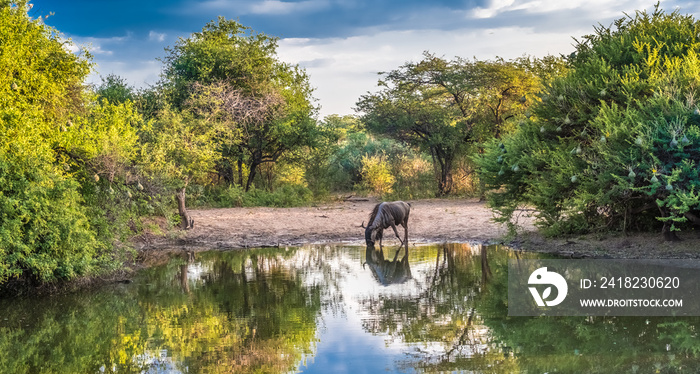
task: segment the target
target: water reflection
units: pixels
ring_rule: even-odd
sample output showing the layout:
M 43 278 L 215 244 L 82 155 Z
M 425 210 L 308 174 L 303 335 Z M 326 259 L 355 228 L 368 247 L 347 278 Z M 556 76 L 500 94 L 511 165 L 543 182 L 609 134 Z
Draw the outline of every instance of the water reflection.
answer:
M 408 252 L 404 251 L 404 255 L 400 260 L 396 260 L 400 251 L 397 251 L 393 260 L 385 260 L 383 249 L 378 250 L 374 247 L 368 246 L 365 252 L 365 256 L 366 262 L 362 265 L 368 265 L 375 279 L 382 285 L 399 284 L 403 283 L 412 278 L 410 266 L 408 259 Z
M 700 367 L 696 361 L 700 351 L 697 335 L 699 318 L 570 317 L 531 318 L 506 316 L 508 258 L 533 257 L 497 246 L 450 244 L 412 248 L 408 257 L 357 247 L 313 246 L 298 248 L 199 253 L 195 259 L 187 254 L 173 259 L 168 265 L 144 271 L 132 284 L 119 284 L 96 291 L 46 299 L 0 301 L 0 373 L 66 373 L 129 372 L 151 373 L 342 372 L 412 372 L 465 371 L 481 373 L 531 372 L 596 373 L 620 372 L 643 373 L 696 372 Z

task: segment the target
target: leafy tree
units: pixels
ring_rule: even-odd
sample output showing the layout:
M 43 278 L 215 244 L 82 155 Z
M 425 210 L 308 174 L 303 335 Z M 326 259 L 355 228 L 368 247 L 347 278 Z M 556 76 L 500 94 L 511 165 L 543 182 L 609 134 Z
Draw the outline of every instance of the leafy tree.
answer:
M 529 72 L 513 63 L 502 60 L 488 61 L 471 61 L 460 58 L 449 61 L 425 52 L 423 60 L 417 63 L 410 62 L 384 75 L 384 79 L 379 81 L 380 92 L 362 96 L 357 104 L 357 110 L 364 113 L 362 119 L 370 130 L 387 135 L 420 147 L 431 154 L 438 181 L 438 195 L 448 195 L 453 189 L 452 171 L 455 159 L 477 143 L 491 136 L 499 137 L 506 129 L 508 121 L 524 111 L 528 104 L 527 96 L 537 88 L 538 81 L 533 73 Z
M 260 165 L 267 163 L 274 163 L 299 148 L 315 144 L 316 134 L 315 124 L 310 115 L 312 110 L 306 94 L 297 88 L 308 83 L 306 75 L 296 69 L 287 76 L 291 88 L 276 88 L 258 96 L 250 96 L 226 83 L 217 83 L 206 86 L 194 85 L 194 92 L 187 104 L 188 108 L 210 123 L 217 123 L 221 131 L 216 135 L 222 158 L 228 158 L 229 166 L 235 158 L 240 180 L 242 186 L 242 173 L 244 163 L 248 172 L 245 190 L 249 191 Z
M 254 32 L 237 22 L 220 17 L 217 21 L 210 22 L 199 32 L 186 39 L 180 39 L 163 60 L 165 64 L 163 85 L 174 107 L 185 109 L 208 121 L 223 124 L 216 139 L 222 156 L 218 169 L 226 181 L 233 181 L 234 165 L 237 169 L 239 184 L 244 185 L 243 176 L 244 166 L 248 173 L 245 183 L 246 191 L 251 187 L 260 165 L 266 163 L 274 163 L 297 148 L 312 145 L 315 137 L 315 124 L 312 117 L 316 110 L 312 103 L 311 90 L 306 73 L 300 68 L 280 62 L 276 59 L 277 38 Z
M 647 228 L 663 221 L 662 230 L 666 239 L 675 239 L 676 224 L 690 220 L 698 223 L 698 177 L 697 169 L 700 114 L 697 103 L 700 74 L 698 60 L 700 24 L 690 16 L 681 16 L 678 11 L 668 14 L 658 8 L 652 13 L 642 12 L 617 20 L 612 28 L 598 27 L 592 35 L 585 36 L 569 59 L 570 71 L 554 81 L 541 95 L 542 101 L 532 108 L 532 117 L 523 123 L 513 135 L 490 143 L 484 156 L 479 161 L 482 179 L 493 188 L 503 188 L 490 194 L 490 204 L 503 214 L 503 220 L 508 220 L 519 204 L 532 204 L 538 209 L 540 222 L 550 233 L 583 232 L 599 229 Z
M 276 60 L 277 38 L 258 33 L 234 20 L 226 20 L 223 16 L 206 24 L 201 32 L 194 33 L 188 38 L 180 38 L 174 47 L 166 49 L 166 55 L 163 59 L 164 67 L 162 86 L 169 96 L 171 101 L 176 108 L 181 108 L 190 95 L 194 82 L 204 85 L 221 82 L 226 82 L 250 95 L 262 93 L 274 83 L 272 79 L 283 65 Z
M 134 101 L 135 96 L 133 87 L 129 86 L 125 79 L 114 74 L 110 74 L 105 77 L 101 77 L 101 84 L 95 89 L 99 99 L 105 99 L 112 104 L 123 103 L 127 101 Z
M 333 180 L 331 170 L 335 163 L 331 161 L 331 156 L 336 153 L 339 147 L 339 143 L 344 140 L 353 127 L 360 123 L 355 116 L 343 116 L 333 115 L 325 118 L 317 123 L 317 128 L 318 134 L 316 138 L 316 147 L 310 149 L 305 155 L 303 159 L 304 169 L 304 176 L 310 189 L 317 195 L 327 193 L 334 188 L 338 188 L 339 183 Z M 344 188 L 348 191 L 352 186 Z

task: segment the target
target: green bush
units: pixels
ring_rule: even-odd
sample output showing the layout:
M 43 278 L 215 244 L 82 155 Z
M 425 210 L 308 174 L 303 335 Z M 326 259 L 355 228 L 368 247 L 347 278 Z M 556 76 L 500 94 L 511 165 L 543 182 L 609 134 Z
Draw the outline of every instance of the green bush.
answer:
M 363 156 L 361 173 L 362 177 L 362 188 L 371 193 L 381 196 L 391 194 L 393 191 L 393 186 L 396 180 L 390 171 L 389 166 L 384 155 L 377 155 L 373 156 Z
M 272 191 L 261 189 L 252 188 L 246 193 L 243 188 L 237 185 L 233 185 L 226 188 L 215 188 L 208 191 L 212 199 L 204 205 L 219 207 L 254 207 L 258 206 L 275 207 L 291 207 L 307 205 L 314 201 L 314 196 L 311 190 L 304 186 L 300 185 L 283 185 Z
M 233 185 L 229 187 L 220 190 L 217 195 L 215 199 L 216 206 L 223 207 L 239 207 L 244 206 L 244 200 L 245 193 L 244 188 L 238 185 Z
M 251 189 L 245 196 L 243 204 L 245 206 L 257 206 L 280 207 L 289 207 L 305 205 L 309 204 L 313 199 L 313 193 L 306 187 L 298 185 L 285 185 L 272 191 L 268 191 L 260 189 Z
M 700 113 L 697 102 L 700 98 L 699 23 L 690 16 L 683 16 L 675 12 L 668 14 L 658 9 L 651 14 L 644 12 L 616 21 L 613 28 L 598 27 L 593 35 L 586 36 L 569 58 L 570 70 L 565 76 L 555 79 L 541 95 L 541 101 L 532 107 L 530 119 L 522 121 L 514 134 L 486 144 L 484 154 L 477 159 L 482 180 L 492 191 L 489 195 L 489 204 L 502 214 L 501 220 L 508 222 L 517 206 L 528 205 L 537 207 L 539 222 L 551 234 L 617 229 L 661 227 L 668 240 L 673 238 L 672 230 L 689 219 L 697 220 L 700 180 L 697 163 L 700 158 Z
M 408 200 L 424 198 L 431 198 L 435 196 L 435 177 L 432 165 L 425 155 L 401 155 L 389 161 L 392 170 L 396 180 L 393 186 L 393 192 L 384 197 L 390 200 Z
M 97 252 L 105 247 L 96 241 L 94 232 L 90 228 L 78 189 L 78 184 L 56 173 L 44 159 L 39 158 L 37 154 L 13 154 L 4 149 L 0 153 L 0 235 L 0 284 L 12 278 L 26 277 L 39 281 L 50 281 L 57 278 L 68 279 L 92 270 Z
M 363 175 L 363 159 L 380 157 L 384 157 L 387 170 L 396 181 L 390 186 L 393 191 L 390 195 L 403 196 L 407 198 L 429 197 L 435 195 L 435 177 L 427 156 L 411 147 L 392 139 L 372 136 L 360 128 L 356 118 L 352 117 L 343 117 L 341 124 L 333 124 L 333 117 L 326 120 L 331 124 L 325 124 L 328 139 L 326 144 L 315 152 L 307 162 L 305 176 L 306 181 L 317 197 L 331 192 L 364 191 L 373 191 L 375 181 L 367 181 Z M 383 194 L 383 192 L 374 191 L 373 193 Z
M 89 71 L 88 61 L 67 51 L 52 29 L 28 17 L 26 2 L 0 4 L 0 38 L 3 42 L 3 51 L 0 63 L 0 97 L 2 101 L 0 108 L 0 285 L 13 278 L 27 278 L 36 281 L 49 281 L 59 278 L 67 279 L 93 270 L 97 253 L 105 247 L 96 241 L 78 190 L 79 184 L 71 177 L 72 165 L 62 161 L 70 134 L 76 131 L 72 126 L 68 108 L 80 108 L 82 104 L 80 84 Z

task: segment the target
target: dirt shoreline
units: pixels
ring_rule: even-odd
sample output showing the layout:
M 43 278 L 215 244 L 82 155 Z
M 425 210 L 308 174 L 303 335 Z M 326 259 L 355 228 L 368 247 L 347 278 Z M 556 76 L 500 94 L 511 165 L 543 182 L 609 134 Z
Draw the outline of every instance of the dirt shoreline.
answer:
M 505 226 L 492 221 L 493 212 L 477 199 L 428 199 L 409 201 L 412 206 L 409 221 L 409 244 L 414 245 L 449 242 L 502 243 L 527 251 L 554 253 L 567 257 L 618 258 L 700 258 L 700 239 L 695 232 L 680 232 L 681 242 L 665 242 L 659 233 L 638 233 L 627 236 L 621 234 L 591 235 L 558 239 L 546 239 L 538 234 L 530 212 L 521 212 L 519 219 L 521 230 L 516 238 L 504 243 Z M 176 246 L 181 249 L 191 250 L 297 246 L 306 244 L 331 243 L 354 245 L 364 245 L 363 230 L 360 226 L 367 218 L 376 200 L 352 199 L 354 200 L 294 208 L 235 208 L 190 210 L 195 222 L 195 229 L 159 236 L 145 235 L 135 241 L 136 247 L 143 253 L 152 253 Z M 385 234 L 384 244 L 391 246 L 400 243 L 389 229 Z

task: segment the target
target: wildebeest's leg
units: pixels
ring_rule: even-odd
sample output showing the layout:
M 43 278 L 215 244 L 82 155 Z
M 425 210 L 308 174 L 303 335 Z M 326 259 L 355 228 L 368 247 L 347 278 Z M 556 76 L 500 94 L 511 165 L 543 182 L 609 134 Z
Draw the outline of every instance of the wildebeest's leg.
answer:
M 406 220 L 404 220 L 401 224 L 404 228 L 404 239 L 403 243 L 405 244 L 406 248 L 407 251 L 408 249 L 408 229 Z
M 404 242 L 402 240 L 399 234 L 398 233 L 396 226 L 392 221 L 390 224 L 397 238 L 400 240 L 401 246 L 403 246 Z
M 408 204 L 409 207 L 401 223 L 404 227 L 404 241 L 406 248 L 406 255 L 408 255 L 408 220 L 410 213 L 410 204 Z
M 383 230 L 382 228 L 379 228 L 377 234 L 377 236 L 379 240 L 380 250 L 384 249 L 383 248 L 382 244 Z
M 399 247 L 399 248 L 396 252 L 394 257 L 393 262 L 397 262 L 396 261 L 398 257 L 398 255 L 400 251 L 401 247 Z

